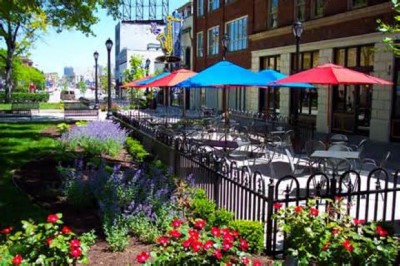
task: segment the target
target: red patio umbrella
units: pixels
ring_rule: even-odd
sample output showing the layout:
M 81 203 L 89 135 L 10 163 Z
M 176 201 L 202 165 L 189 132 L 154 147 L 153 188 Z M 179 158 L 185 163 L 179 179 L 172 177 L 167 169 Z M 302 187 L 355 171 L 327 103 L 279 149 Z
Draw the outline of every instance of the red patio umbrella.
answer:
M 152 87 L 174 87 L 179 83 L 197 74 L 197 73 L 190 70 L 184 69 L 180 69 L 170 73 L 170 74 L 166 76 L 149 83 L 145 86 Z M 184 87 L 183 91 L 184 95 L 183 96 L 183 102 L 184 100 L 183 107 L 183 116 L 185 116 L 186 98 L 186 92 Z
M 295 83 L 300 82 L 317 84 L 326 85 L 361 85 L 372 84 L 387 85 L 391 85 L 394 83 L 356 71 L 346 68 L 342 66 L 329 63 L 327 63 L 292 75 L 282 79 L 277 80 L 274 84 L 291 83 Z
M 326 63 L 318 66 L 292 75 L 278 80 L 273 84 L 294 83 L 299 82 L 306 83 L 310 83 L 324 85 L 374 85 L 372 84 L 381 85 L 392 85 L 393 83 L 367 74 L 346 68 L 342 66 L 330 63 Z M 330 93 L 328 93 L 328 107 L 327 118 L 328 126 L 330 126 Z

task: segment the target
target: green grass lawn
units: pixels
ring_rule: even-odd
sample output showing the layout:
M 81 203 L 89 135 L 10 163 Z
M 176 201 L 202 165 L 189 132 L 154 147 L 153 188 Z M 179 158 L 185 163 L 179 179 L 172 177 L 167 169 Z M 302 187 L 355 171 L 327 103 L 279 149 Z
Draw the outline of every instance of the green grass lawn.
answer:
M 30 201 L 27 196 L 15 187 L 12 181 L 12 175 L 14 171 L 29 161 L 51 154 L 57 155 L 59 148 L 58 142 L 50 137 L 46 137 L 40 134 L 43 129 L 56 124 L 43 122 L 41 123 L 0 123 L 0 227 L 8 225 L 19 225 L 19 220 L 24 219 L 32 218 L 36 220 L 43 220 L 44 215 L 46 215 L 46 211 L 37 206 Z
M 58 102 L 60 103 L 40 103 L 40 109 L 44 109 L 42 110 L 49 109 L 63 109 L 64 105 L 63 102 Z M 0 110 L 11 110 L 11 104 L 1 103 L 0 104 Z

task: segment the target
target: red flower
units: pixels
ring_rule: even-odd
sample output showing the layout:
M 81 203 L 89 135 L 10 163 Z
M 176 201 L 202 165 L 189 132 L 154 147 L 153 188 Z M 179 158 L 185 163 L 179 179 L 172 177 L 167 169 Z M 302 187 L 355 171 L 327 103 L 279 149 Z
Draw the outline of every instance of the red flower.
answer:
M 211 248 L 212 246 L 213 248 L 214 242 L 211 240 L 207 240 L 206 243 L 205 243 L 203 248 L 205 249 L 203 250 L 207 250 Z
M 183 240 L 182 246 L 186 249 L 190 247 L 192 241 L 190 240 L 192 239 L 188 239 L 184 241 Z
M 219 237 L 221 234 L 220 229 L 217 227 L 212 227 L 211 230 L 212 235 L 216 237 Z
M 239 246 L 241 250 L 246 251 L 247 251 L 248 247 L 248 242 L 244 239 L 240 239 L 240 246 Z
M 339 228 L 336 228 L 332 229 L 332 234 L 334 235 L 339 234 L 337 233 L 341 230 Z
M 48 214 L 47 221 L 49 223 L 56 223 L 59 219 L 59 218 L 57 214 L 50 214 L 49 216 Z
M 206 223 L 203 219 L 196 219 L 196 220 L 194 224 L 195 227 L 201 230 L 202 229 L 205 227 Z
M 277 210 L 278 210 L 283 206 L 282 203 L 277 202 L 273 204 L 273 208 Z
M 233 247 L 233 243 L 228 241 L 223 241 L 222 248 L 226 251 L 232 248 Z
M 225 235 L 223 239 L 226 243 L 227 242 L 233 243 L 235 239 L 234 238 L 233 236 L 228 234 L 229 235 Z
M 191 245 L 193 252 L 199 252 L 197 251 L 201 250 L 202 246 L 203 246 L 201 242 L 199 241 L 193 241 L 191 244 Z
M 262 262 L 258 261 L 254 261 L 253 264 L 253 266 L 262 266 Z
M 223 259 L 222 258 L 222 254 L 220 249 L 216 249 L 214 252 L 214 256 L 219 260 Z
M 301 213 L 303 211 L 303 207 L 301 206 L 296 206 L 294 209 L 295 212 L 297 213 Z
M 230 234 L 230 230 L 227 228 L 222 228 L 224 229 L 220 229 L 222 230 L 220 231 L 223 236 L 229 235 Z
M 250 259 L 246 257 L 243 257 L 242 259 L 242 263 L 246 265 L 250 264 Z
M 62 231 L 63 234 L 71 234 L 72 232 L 72 231 L 68 226 L 64 226 L 61 231 Z
M 7 227 L 3 229 L 0 231 L 0 233 L 5 234 L 10 234 L 13 229 L 13 227 Z
M 150 254 L 147 252 L 143 251 L 143 252 L 136 256 L 136 258 L 137 262 L 142 264 L 146 262 L 150 257 Z
M 388 231 L 385 230 L 385 229 L 378 225 L 376 229 L 377 234 L 381 237 L 384 237 L 388 235 Z
M 314 208 L 310 208 L 309 213 L 310 211 L 310 215 L 315 217 L 318 216 L 319 212 L 318 209 Z
M 195 239 L 197 240 L 199 237 L 199 232 L 196 230 L 191 229 L 190 228 L 189 233 L 190 238 Z
M 157 239 L 157 243 L 159 243 L 161 245 L 166 246 L 169 242 L 169 241 L 168 237 L 164 236 L 162 236 Z
M 354 248 L 351 243 L 347 238 L 342 244 L 342 245 L 347 251 L 352 252 Z
M 353 221 L 355 225 L 361 225 L 365 223 L 365 220 L 354 218 L 353 217 Z
M 50 238 L 50 237 L 46 239 L 47 244 L 50 246 L 52 241 L 53 241 L 53 238 Z
M 321 249 L 323 251 L 327 251 L 329 249 L 330 245 L 330 243 L 328 242 L 324 244 Z
M 78 239 L 74 239 L 72 240 L 71 240 L 69 244 L 71 249 L 78 248 L 79 248 L 81 243 L 80 242 Z
M 77 258 L 81 256 L 82 252 L 80 248 L 79 247 L 71 249 L 70 254 L 73 258 Z
M 236 238 L 239 237 L 239 232 L 234 230 L 232 232 L 231 230 L 231 235 Z
M 182 220 L 176 219 L 172 221 L 172 224 L 171 222 L 172 227 L 176 228 L 180 227 L 180 224 L 181 226 L 183 222 L 181 221 Z
M 171 230 L 170 232 L 169 230 L 169 235 L 174 238 L 179 238 L 182 234 L 177 230 Z
M 22 260 L 23 260 L 21 255 L 19 254 L 17 254 L 17 255 L 13 257 L 12 262 L 14 265 L 18 265 L 22 264 Z

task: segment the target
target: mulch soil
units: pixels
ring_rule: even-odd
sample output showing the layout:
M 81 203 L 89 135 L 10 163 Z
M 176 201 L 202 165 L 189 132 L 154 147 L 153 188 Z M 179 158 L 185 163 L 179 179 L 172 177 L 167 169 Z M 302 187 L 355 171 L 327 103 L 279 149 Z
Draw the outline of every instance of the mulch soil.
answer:
M 49 211 L 49 213 L 62 213 L 64 224 L 72 228 L 74 232 L 81 233 L 95 229 L 98 239 L 95 245 L 90 248 L 89 255 L 89 265 L 139 265 L 136 261 L 136 256 L 143 251 L 150 251 L 152 246 L 141 243 L 134 237 L 131 238 L 129 247 L 123 252 L 111 252 L 108 248 L 107 244 L 102 233 L 102 228 L 100 219 L 96 209 L 87 209 L 79 211 L 74 208 L 66 202 L 65 198 L 60 195 L 60 188 L 61 181 L 56 169 L 59 162 L 50 156 L 49 157 L 39 158 L 26 164 L 19 169 L 15 171 L 14 182 L 30 199 Z M 124 166 L 131 166 L 135 164 L 127 153 L 123 153 L 117 158 L 105 158 L 113 162 L 120 163 Z M 42 132 L 44 135 L 56 138 L 59 134 L 56 127 L 50 127 Z M 272 265 L 271 259 L 265 256 L 253 256 L 253 258 L 261 261 L 265 265 Z

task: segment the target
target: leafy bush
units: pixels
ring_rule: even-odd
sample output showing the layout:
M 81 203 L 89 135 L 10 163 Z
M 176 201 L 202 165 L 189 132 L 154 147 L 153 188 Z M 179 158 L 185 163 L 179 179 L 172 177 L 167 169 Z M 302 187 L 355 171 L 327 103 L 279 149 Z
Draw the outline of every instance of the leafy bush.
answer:
M 120 251 L 124 251 L 129 244 L 129 240 L 130 238 L 128 233 L 128 229 L 124 222 L 118 222 L 117 218 L 117 222 L 113 223 L 115 222 L 106 221 L 103 225 L 104 232 L 106 237 L 106 240 L 111 250 L 111 251 L 115 252 Z
M 70 127 L 71 126 L 65 123 L 59 123 L 58 125 L 57 123 L 57 128 L 60 134 L 64 134 L 64 133 L 68 132 L 68 131 Z
M 50 214 L 47 218 L 47 222 L 37 224 L 32 221 L 22 221 L 22 231 L 18 231 L 12 234 L 12 227 L 5 228 L 1 230 L 0 241 L 0 265 L 17 265 L 21 264 L 26 265 L 70 265 L 78 263 L 88 263 L 87 253 L 91 245 L 93 245 L 96 237 L 93 231 L 86 233 L 79 237 L 66 226 L 60 227 L 63 223 L 61 219 L 63 214 Z
M 263 242 L 264 236 L 262 223 L 254 221 L 246 220 L 235 220 L 231 222 L 230 221 L 229 227 L 233 228 L 233 229 L 238 231 L 242 237 L 248 241 L 249 247 L 249 252 L 256 254 L 259 254 L 262 250 L 264 246 L 263 247 Z
M 14 102 L 47 102 L 49 99 L 49 94 L 47 93 L 29 93 L 17 92 L 13 92 L 11 96 L 11 101 Z M 0 102 L 5 102 L 5 93 L 0 92 Z
M 282 208 L 282 204 L 276 202 L 274 207 L 277 211 L 274 216 L 280 226 L 288 235 L 286 242 L 289 254 L 299 259 L 299 265 L 308 265 L 312 263 L 323 265 L 392 265 L 399 251 L 399 240 L 388 235 L 388 231 L 381 226 L 374 223 L 365 224 L 364 220 L 354 219 L 347 215 L 345 208 L 342 207 L 342 199 L 339 198 L 334 201 L 327 200 L 330 205 L 329 212 L 320 212 L 317 208 L 317 199 L 309 200 L 307 206 L 293 206 L 286 208 Z
M 64 133 L 61 137 L 62 143 L 68 148 L 74 150 L 79 149 L 77 148 L 83 149 L 84 153 L 93 156 L 97 156 L 103 154 L 114 156 L 118 154 L 123 147 L 127 136 L 127 132 L 119 127 L 119 126 L 109 121 L 91 121 L 86 125 L 78 126 L 73 128 L 68 132 Z
M 215 212 L 215 216 L 214 225 L 219 226 L 226 226 L 230 224 L 230 222 L 232 222 L 234 218 L 234 213 L 230 211 L 223 209 L 217 209 Z
M 142 144 L 137 140 L 134 139 L 130 137 L 128 137 L 126 141 L 126 143 L 128 150 L 129 154 L 138 162 L 143 162 L 144 160 L 149 154 L 144 148 Z

